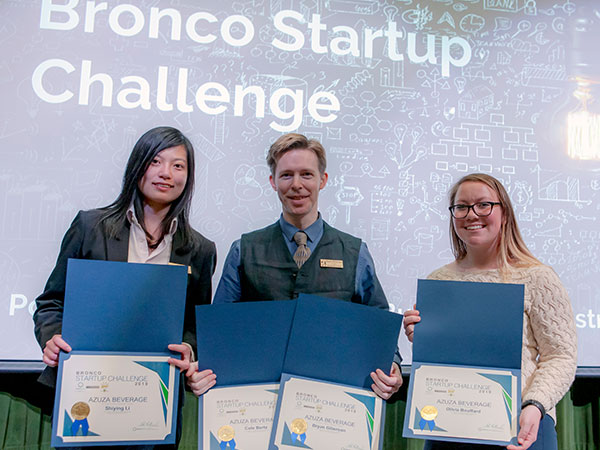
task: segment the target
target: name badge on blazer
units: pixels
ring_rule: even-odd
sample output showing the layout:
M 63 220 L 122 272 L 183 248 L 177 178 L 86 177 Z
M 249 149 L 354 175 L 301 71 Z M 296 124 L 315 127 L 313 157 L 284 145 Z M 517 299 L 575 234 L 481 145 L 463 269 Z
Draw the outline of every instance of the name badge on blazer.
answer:
M 320 259 L 320 267 L 323 268 L 328 268 L 343 269 L 343 260 L 325 259 Z

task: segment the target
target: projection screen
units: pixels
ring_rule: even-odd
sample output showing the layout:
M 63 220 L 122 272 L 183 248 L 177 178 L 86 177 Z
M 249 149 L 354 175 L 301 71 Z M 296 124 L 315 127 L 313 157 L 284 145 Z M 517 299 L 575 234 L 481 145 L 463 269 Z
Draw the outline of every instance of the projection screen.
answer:
M 534 255 L 557 271 L 572 299 L 579 339 L 579 366 L 599 367 L 600 287 L 600 118 L 598 110 L 600 71 L 595 43 L 600 42 L 600 12 L 596 1 L 472 0 L 255 0 L 227 2 L 153 1 L 4 0 L 0 4 L 0 94 L 0 152 L 6 165 L 0 170 L 0 360 L 40 361 L 40 350 L 33 337 L 31 315 L 56 258 L 61 238 L 78 210 L 108 205 L 119 194 L 125 162 L 135 141 L 146 130 L 162 124 L 181 129 L 195 145 L 197 180 L 191 224 L 217 244 L 219 265 L 213 281 L 216 287 L 229 246 L 240 234 L 270 224 L 280 216 L 280 204 L 269 183 L 265 155 L 270 144 L 283 133 L 297 131 L 320 140 L 327 150 L 329 181 L 320 198 L 320 212 L 328 223 L 365 240 L 393 311 L 402 312 L 415 303 L 416 281 L 452 259 L 448 234 L 448 191 L 453 182 L 469 172 L 484 172 L 499 178 L 509 191 L 524 238 Z M 403 336 L 399 348 L 410 363 L 410 346 Z

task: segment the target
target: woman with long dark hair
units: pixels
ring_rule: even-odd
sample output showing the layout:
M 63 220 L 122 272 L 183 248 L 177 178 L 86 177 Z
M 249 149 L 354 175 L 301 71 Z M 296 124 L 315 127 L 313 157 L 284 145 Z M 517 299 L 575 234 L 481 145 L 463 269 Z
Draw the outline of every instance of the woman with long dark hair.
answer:
M 455 260 L 431 273 L 429 279 L 497 283 L 512 283 L 523 284 L 525 288 L 523 326 L 523 341 L 521 358 L 522 390 L 522 406 L 519 421 L 518 445 L 509 445 L 508 450 L 555 450 L 557 446 L 555 406 L 568 390 L 574 378 L 576 369 L 577 338 L 572 309 L 567 292 L 554 270 L 543 264 L 530 252 L 521 236 L 509 196 L 500 181 L 486 174 L 470 174 L 460 179 L 450 190 L 450 237 Z M 491 450 L 497 446 L 427 441 L 425 450 Z M 415 327 L 421 319 L 417 310 L 405 311 L 404 324 L 406 335 L 412 341 Z
M 43 361 L 47 365 L 39 381 L 54 388 L 60 350 L 70 352 L 71 348 L 61 335 L 67 262 L 69 258 L 119 261 L 160 264 L 176 263 L 190 267 L 185 311 L 183 343 L 169 345 L 170 350 L 181 353 L 181 359 L 172 358 L 168 361 L 183 370 L 187 370 L 196 345 L 195 332 L 195 305 L 211 303 L 211 278 L 214 272 L 216 260 L 215 245 L 192 228 L 189 222 L 189 213 L 194 184 L 194 154 L 192 144 L 179 130 L 169 127 L 158 127 L 148 131 L 139 138 L 132 151 L 126 166 L 121 193 L 115 201 L 108 206 L 78 213 L 63 239 L 57 261 L 43 292 L 36 300 L 37 308 L 34 314 L 35 335 L 43 351 Z

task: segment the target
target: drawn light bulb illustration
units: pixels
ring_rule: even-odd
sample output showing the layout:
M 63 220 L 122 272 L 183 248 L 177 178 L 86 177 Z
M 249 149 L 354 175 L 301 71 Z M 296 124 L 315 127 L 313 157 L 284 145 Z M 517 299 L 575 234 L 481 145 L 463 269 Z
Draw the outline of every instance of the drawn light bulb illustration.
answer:
M 454 83 L 456 87 L 459 94 L 462 94 L 463 90 L 464 91 L 466 83 L 466 79 L 463 77 L 457 77 L 454 79 Z

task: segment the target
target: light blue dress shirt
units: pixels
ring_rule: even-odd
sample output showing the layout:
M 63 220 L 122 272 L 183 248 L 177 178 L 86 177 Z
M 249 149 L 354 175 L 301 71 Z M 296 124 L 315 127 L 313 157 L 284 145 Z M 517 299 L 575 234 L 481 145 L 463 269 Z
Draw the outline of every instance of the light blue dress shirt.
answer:
M 388 303 L 378 281 L 376 282 L 374 263 L 365 243 L 361 242 L 356 270 L 355 283 L 355 293 L 362 299 L 361 303 L 387 309 Z M 232 244 L 225 261 L 222 275 L 213 300 L 213 304 L 236 302 L 241 299 L 241 284 L 239 270 L 241 265 L 240 238 Z M 317 220 L 303 231 L 308 235 L 307 245 L 312 253 L 323 236 L 324 229 L 322 217 L 319 212 Z M 294 234 L 300 230 L 286 221 L 281 214 L 279 222 L 287 246 L 292 256 L 298 247 L 293 238 Z

